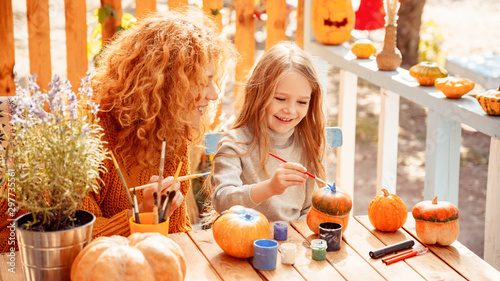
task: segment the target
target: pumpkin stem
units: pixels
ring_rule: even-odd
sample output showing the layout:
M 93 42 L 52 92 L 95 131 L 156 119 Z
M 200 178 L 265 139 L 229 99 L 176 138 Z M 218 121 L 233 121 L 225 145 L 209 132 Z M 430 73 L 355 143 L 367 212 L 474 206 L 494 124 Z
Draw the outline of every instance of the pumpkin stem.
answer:
M 332 193 L 335 193 L 336 191 L 336 184 L 334 181 L 333 185 L 328 184 L 328 186 Z
M 432 201 L 432 204 L 437 204 L 437 200 L 438 196 L 436 195 L 435 195 Z
M 383 195 L 386 197 L 390 196 L 390 194 L 386 189 L 382 189 Z

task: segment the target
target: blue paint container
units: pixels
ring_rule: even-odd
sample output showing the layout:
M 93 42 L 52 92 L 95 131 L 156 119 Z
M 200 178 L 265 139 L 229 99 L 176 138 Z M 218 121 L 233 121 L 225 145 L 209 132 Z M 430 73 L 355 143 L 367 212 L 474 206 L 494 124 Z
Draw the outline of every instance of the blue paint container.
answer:
M 253 242 L 254 247 L 254 251 L 253 264 L 256 269 L 265 270 L 273 270 L 276 268 L 277 260 L 277 256 L 278 244 L 276 241 L 268 239 L 260 239 Z
M 287 240 L 287 233 L 288 225 L 286 222 L 282 221 L 278 221 L 274 223 L 274 239 L 279 241 L 283 241 Z

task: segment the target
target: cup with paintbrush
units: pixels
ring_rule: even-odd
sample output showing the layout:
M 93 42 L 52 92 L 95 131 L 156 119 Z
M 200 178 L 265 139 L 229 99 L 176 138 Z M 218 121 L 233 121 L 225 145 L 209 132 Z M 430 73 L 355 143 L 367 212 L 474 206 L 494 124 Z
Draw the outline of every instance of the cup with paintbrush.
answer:
M 130 230 L 132 234 L 137 232 L 142 233 L 153 232 L 157 232 L 166 236 L 168 235 L 169 225 L 169 219 L 164 220 L 161 214 L 162 210 L 161 207 L 163 203 L 168 201 L 168 194 L 164 194 L 161 193 L 162 189 L 163 173 L 165 158 L 165 148 L 166 144 L 164 139 L 162 146 L 160 162 L 159 177 L 157 185 L 159 190 L 153 194 L 154 198 L 154 205 L 153 212 L 145 213 L 139 213 L 138 208 L 134 208 L 134 215 L 129 220 Z M 136 188 L 133 188 L 134 202 L 136 202 Z M 157 194 L 163 194 L 160 196 L 157 196 Z

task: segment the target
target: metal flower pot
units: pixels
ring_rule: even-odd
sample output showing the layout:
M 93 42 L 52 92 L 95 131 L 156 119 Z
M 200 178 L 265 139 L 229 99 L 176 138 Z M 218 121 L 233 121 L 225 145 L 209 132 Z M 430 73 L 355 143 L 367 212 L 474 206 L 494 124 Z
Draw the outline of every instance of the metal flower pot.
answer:
M 25 275 L 26 280 L 35 280 L 39 281 L 44 280 L 51 281 L 70 280 L 71 267 L 74 260 L 82 249 L 91 241 L 93 225 L 95 221 L 95 217 L 92 213 L 78 209 L 76 216 L 83 225 L 71 229 L 51 232 L 43 232 L 27 230 L 22 225 L 32 219 L 31 213 L 26 214 L 18 218 L 15 223 L 16 229 L 16 233 L 22 265 Z

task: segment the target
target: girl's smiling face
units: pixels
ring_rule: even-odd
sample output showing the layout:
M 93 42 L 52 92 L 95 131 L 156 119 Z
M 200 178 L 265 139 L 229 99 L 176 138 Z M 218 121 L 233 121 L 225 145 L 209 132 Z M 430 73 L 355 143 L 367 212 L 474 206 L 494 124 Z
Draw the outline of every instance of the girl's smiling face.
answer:
M 283 76 L 283 77 L 278 83 L 272 101 L 266 109 L 266 117 L 269 128 L 278 133 L 286 133 L 299 124 L 301 120 L 305 117 L 308 111 L 312 89 L 307 79 L 301 74 L 293 70 Z

